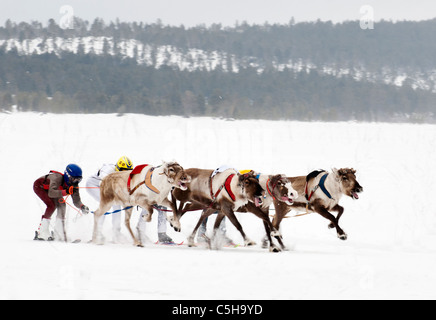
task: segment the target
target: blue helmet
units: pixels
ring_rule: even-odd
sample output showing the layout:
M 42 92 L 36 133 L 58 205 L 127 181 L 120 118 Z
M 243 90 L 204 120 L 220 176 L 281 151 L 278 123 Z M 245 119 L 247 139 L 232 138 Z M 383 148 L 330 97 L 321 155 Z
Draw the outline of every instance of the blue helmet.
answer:
M 79 184 L 82 179 L 82 170 L 78 165 L 74 164 L 68 164 L 64 173 L 64 177 L 65 181 L 68 185 L 75 185 Z

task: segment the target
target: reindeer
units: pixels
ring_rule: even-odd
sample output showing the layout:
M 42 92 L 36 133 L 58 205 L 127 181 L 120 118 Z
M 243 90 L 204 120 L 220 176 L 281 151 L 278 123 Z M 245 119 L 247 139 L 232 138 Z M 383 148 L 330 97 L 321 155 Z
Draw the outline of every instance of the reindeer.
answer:
M 285 204 L 289 206 L 293 205 L 294 200 L 298 197 L 298 193 L 292 186 L 291 182 L 284 176 L 279 174 L 277 175 L 272 175 L 258 174 L 254 173 L 263 189 L 267 191 L 264 196 L 263 203 L 259 206 L 255 206 L 253 203 L 249 202 L 244 206 L 239 208 L 237 212 L 251 212 L 263 220 L 266 233 L 266 238 L 263 242 L 263 247 L 267 247 L 266 241 L 269 241 L 269 252 L 280 252 L 281 250 L 272 241 L 271 235 L 274 235 L 278 241 L 282 249 L 286 249 L 281 239 L 280 232 L 270 223 L 269 216 L 269 208 L 273 201 L 277 201 Z
M 162 165 L 154 167 L 150 165 L 144 165 L 138 166 L 132 171 L 128 171 L 114 172 L 103 179 L 100 188 L 100 194 L 101 198 L 99 207 L 95 212 L 93 238 L 93 243 L 102 243 L 102 236 L 98 221 L 103 214 L 110 209 L 113 204 L 120 204 L 126 207 L 139 205 L 148 212 L 147 218 L 147 222 L 151 221 L 153 210 L 153 205 L 161 205 L 171 207 L 172 203 L 168 200 L 168 196 L 172 188 L 176 188 L 182 190 L 186 190 L 190 181 L 190 177 L 185 172 L 183 168 L 176 162 L 162 163 Z M 125 224 L 134 241 L 134 245 L 139 246 L 143 246 L 141 242 L 142 236 L 139 234 L 139 241 L 134 235 L 130 226 L 130 220 L 132 212 L 132 208 L 126 210 L 125 217 Z
M 173 212 L 177 212 L 173 217 L 172 222 L 180 224 L 179 220 L 186 211 L 204 210 L 194 230 L 188 239 L 188 246 L 194 246 L 194 238 L 197 230 L 205 218 L 217 210 L 221 211 L 215 222 L 214 229 L 214 236 L 222 220 L 225 215 L 229 219 L 241 234 L 244 240 L 244 244 L 247 246 L 255 245 L 255 242 L 249 239 L 244 232 L 242 227 L 236 217 L 234 211 L 250 202 L 257 206 L 262 204 L 264 191 L 256 178 L 249 174 L 243 175 L 233 169 L 228 169 L 218 173 L 212 177 L 213 170 L 208 170 L 193 168 L 185 170 L 190 175 L 192 180 L 187 190 L 178 189 L 174 189 L 172 193 L 172 198 L 173 202 L 172 207 Z M 180 205 L 177 210 L 176 200 L 180 200 Z
M 339 220 L 344 211 L 343 207 L 338 204 L 343 194 L 354 199 L 359 199 L 358 193 L 363 192 L 363 188 L 358 182 L 355 175 L 356 170 L 348 168 L 333 169 L 330 174 L 323 170 L 311 172 L 308 176 L 289 177 L 293 187 L 297 190 L 299 195 L 292 206 L 276 200 L 274 202 L 276 213 L 272 223 L 275 228 L 279 229 L 281 221 L 291 209 L 299 211 L 305 211 L 308 213 L 315 212 L 319 214 L 330 221 L 329 228 L 336 228 L 338 239 L 347 240 L 347 235 L 339 225 Z M 336 218 L 330 211 L 339 212 Z

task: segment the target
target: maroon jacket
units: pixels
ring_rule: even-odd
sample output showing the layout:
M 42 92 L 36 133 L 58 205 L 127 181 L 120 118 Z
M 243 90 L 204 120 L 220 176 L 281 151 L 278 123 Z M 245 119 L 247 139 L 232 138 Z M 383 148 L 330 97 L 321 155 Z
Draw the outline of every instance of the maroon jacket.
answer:
M 67 195 L 70 187 L 64 180 L 64 176 L 60 172 L 52 171 L 49 174 L 37 179 L 42 182 L 42 187 L 48 191 L 48 196 L 58 202 L 63 197 Z M 81 208 L 83 204 L 80 197 L 79 189 L 75 189 L 74 193 L 71 196 L 74 204 L 77 208 Z

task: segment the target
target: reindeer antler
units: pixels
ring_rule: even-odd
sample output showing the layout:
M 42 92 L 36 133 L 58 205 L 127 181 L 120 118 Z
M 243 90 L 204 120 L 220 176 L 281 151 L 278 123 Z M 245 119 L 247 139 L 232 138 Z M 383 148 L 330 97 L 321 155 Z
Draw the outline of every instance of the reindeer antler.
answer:
M 339 174 L 343 175 L 348 174 L 355 174 L 356 172 L 356 170 L 352 168 L 342 168 L 338 170 Z

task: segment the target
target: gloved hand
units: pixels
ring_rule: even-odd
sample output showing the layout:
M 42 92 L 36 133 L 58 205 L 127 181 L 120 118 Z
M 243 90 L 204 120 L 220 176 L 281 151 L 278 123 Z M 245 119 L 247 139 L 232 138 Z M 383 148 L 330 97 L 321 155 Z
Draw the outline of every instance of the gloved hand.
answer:
M 67 190 L 62 190 L 62 195 L 65 196 L 69 195 L 73 195 L 73 193 L 77 193 L 79 188 L 74 186 L 69 187 Z
M 83 214 L 87 214 L 89 213 L 89 209 L 86 205 L 82 205 L 81 208 L 82 215 Z

